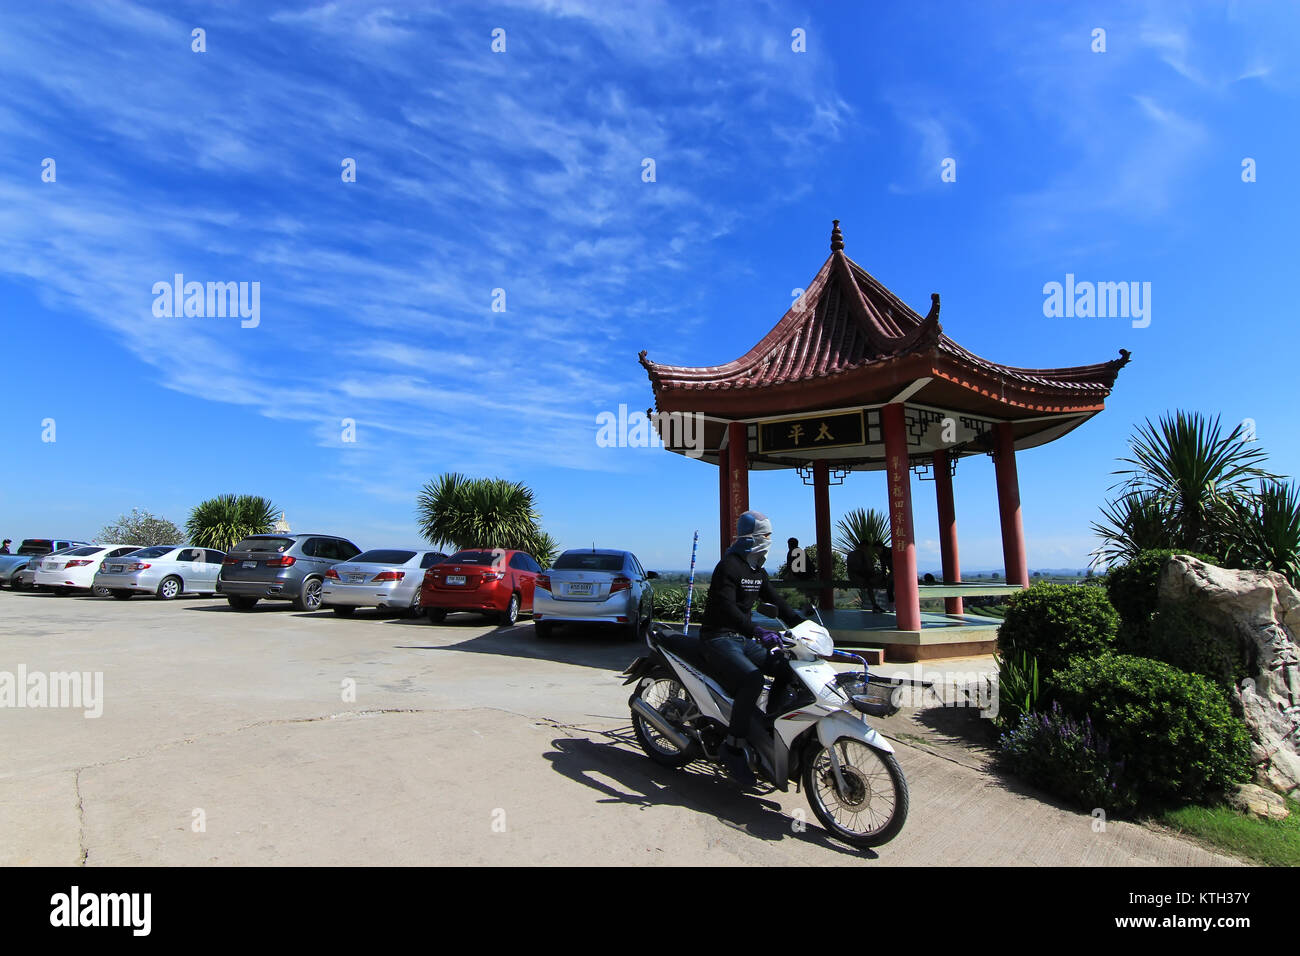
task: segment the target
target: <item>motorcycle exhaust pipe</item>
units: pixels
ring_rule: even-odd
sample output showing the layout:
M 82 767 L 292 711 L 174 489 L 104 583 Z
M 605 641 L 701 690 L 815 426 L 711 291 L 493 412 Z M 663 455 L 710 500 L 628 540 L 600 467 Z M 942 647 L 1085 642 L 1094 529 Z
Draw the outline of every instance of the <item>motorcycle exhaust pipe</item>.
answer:
M 662 735 L 681 751 L 686 751 L 692 742 L 669 723 L 657 709 L 651 706 L 639 697 L 634 697 L 631 703 L 631 710 L 652 725 Z

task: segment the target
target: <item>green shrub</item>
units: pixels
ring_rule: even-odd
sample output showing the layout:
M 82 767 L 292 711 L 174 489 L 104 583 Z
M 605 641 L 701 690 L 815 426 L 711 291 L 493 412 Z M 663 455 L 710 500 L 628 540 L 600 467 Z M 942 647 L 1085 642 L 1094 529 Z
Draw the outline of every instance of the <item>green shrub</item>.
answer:
M 1040 695 L 1040 676 L 1037 661 L 1032 655 L 1024 652 L 1007 657 L 995 656 L 995 662 L 998 668 L 998 683 L 999 703 L 997 721 L 1000 726 L 1013 727 L 1020 721 L 1023 715 L 1031 713 L 1037 708 Z
M 1110 755 L 1118 768 L 1115 806 L 1156 807 L 1192 802 L 1203 803 L 1220 797 L 1232 784 L 1249 779 L 1249 737 L 1244 723 L 1233 715 L 1227 693 L 1209 680 L 1155 660 L 1107 652 L 1094 658 L 1077 658 L 1050 679 L 1052 696 L 1066 714 L 1076 719 L 1090 718 L 1094 732 L 1109 741 Z
M 1246 646 L 1226 627 L 1208 619 L 1189 600 L 1162 604 L 1145 628 L 1122 626 L 1117 646 L 1119 652 L 1162 661 L 1187 672 L 1204 676 L 1225 688 L 1234 687 L 1251 674 L 1251 663 Z
M 1219 560 L 1212 556 L 1181 550 L 1166 550 L 1144 550 L 1126 564 L 1110 571 L 1105 578 L 1105 586 L 1110 602 L 1119 614 L 1122 622 L 1127 626 L 1134 629 L 1139 637 L 1148 624 L 1157 607 L 1157 596 L 1159 575 L 1168 558 L 1176 554 L 1185 554 L 1216 565 Z
M 1064 666 L 1075 655 L 1094 655 L 1113 647 L 1118 624 L 1118 616 L 1100 589 L 1066 584 L 1039 583 L 1010 597 L 998 637 L 999 650 L 1004 657 L 1025 652 L 1036 658 L 1041 676 L 1045 677 Z
M 656 587 L 654 591 L 654 619 L 669 622 L 683 622 L 686 603 L 686 589 L 679 587 L 671 586 L 669 587 Z M 698 618 L 702 611 L 702 599 L 704 592 L 697 589 L 693 596 L 693 617 Z
M 1112 759 L 1109 741 L 1097 734 L 1089 718 L 1075 720 L 1063 711 L 1057 703 L 1044 713 L 1025 712 L 1018 717 L 1012 729 L 1000 737 L 1001 753 L 1010 769 L 1031 782 L 1088 810 L 1100 807 L 1109 810 L 1127 809 L 1126 795 L 1119 785 L 1123 764 Z

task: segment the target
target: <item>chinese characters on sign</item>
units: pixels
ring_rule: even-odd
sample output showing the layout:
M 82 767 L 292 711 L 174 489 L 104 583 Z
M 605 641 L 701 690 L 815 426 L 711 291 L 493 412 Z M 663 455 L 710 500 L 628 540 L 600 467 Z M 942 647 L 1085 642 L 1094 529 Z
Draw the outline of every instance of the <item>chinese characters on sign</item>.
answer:
M 865 438 L 864 416 L 862 411 L 857 411 L 759 423 L 759 452 L 765 454 L 863 445 Z

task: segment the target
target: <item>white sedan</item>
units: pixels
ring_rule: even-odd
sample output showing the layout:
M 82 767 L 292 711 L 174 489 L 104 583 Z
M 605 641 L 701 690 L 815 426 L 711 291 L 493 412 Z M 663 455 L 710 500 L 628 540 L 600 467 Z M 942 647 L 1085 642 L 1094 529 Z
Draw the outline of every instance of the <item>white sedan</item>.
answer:
M 33 583 L 38 588 L 50 588 L 60 595 L 65 595 L 75 590 L 94 590 L 94 577 L 103 561 L 135 552 L 140 549 L 139 545 L 108 544 L 104 545 L 89 545 L 70 549 L 48 556 L 42 560 L 37 568 Z M 107 595 L 107 591 L 95 589 L 94 593 Z

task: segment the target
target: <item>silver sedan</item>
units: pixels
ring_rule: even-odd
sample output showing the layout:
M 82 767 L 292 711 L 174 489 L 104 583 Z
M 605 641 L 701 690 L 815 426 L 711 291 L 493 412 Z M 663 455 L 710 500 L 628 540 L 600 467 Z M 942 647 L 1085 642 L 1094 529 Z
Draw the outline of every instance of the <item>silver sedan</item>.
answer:
M 159 545 L 144 548 L 123 557 L 104 559 L 94 577 L 94 589 L 105 589 L 116 598 L 124 600 L 139 594 L 153 594 L 163 600 L 170 600 L 184 593 L 215 594 L 225 552 L 183 545 Z
M 425 571 L 447 557 L 441 552 L 419 549 L 374 549 L 333 565 L 326 571 L 321 593 L 321 607 L 329 606 L 338 616 L 349 616 L 359 607 L 400 610 L 413 617 L 420 614 L 420 590 Z
M 567 551 L 558 557 L 550 569 L 538 576 L 534 593 L 534 628 L 538 637 L 548 637 L 557 624 L 569 622 L 594 622 L 618 625 L 626 638 L 635 639 L 650 622 L 653 614 L 653 588 L 648 581 L 658 576 L 655 572 L 646 572 L 634 554 L 621 550 L 590 549 Z

